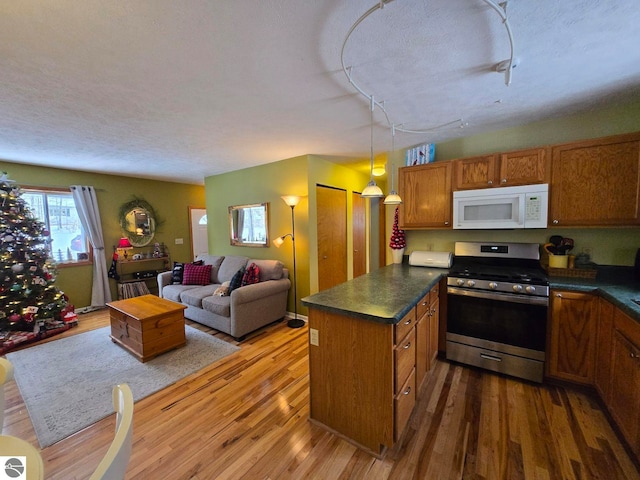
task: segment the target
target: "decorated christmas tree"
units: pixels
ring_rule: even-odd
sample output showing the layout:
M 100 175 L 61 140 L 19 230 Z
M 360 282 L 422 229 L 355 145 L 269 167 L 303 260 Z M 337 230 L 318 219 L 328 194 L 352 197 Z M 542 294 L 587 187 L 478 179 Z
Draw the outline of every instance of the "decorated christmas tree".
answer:
M 8 180 L 6 173 L 0 174 L 0 331 L 33 331 L 48 321 L 60 321 L 67 303 L 63 293 L 55 287 L 55 267 L 50 256 L 48 245 L 50 240 L 45 225 L 34 217 L 25 201 L 21 197 L 21 189 L 16 183 Z
M 406 247 L 406 240 L 404 231 L 398 227 L 398 223 L 399 213 L 398 207 L 396 207 L 395 211 L 393 227 L 392 228 L 392 233 L 389 244 L 390 248 L 398 250 Z

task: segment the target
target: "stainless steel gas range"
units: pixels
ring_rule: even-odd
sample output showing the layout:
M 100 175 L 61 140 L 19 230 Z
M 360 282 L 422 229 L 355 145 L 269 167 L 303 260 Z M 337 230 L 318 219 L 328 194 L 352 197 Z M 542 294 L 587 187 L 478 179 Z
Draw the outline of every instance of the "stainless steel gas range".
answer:
M 544 371 L 547 313 L 549 301 L 549 284 L 547 276 L 540 264 L 539 244 L 486 242 L 456 242 L 454 261 L 447 278 L 448 312 L 447 320 L 446 347 L 447 359 L 537 382 L 542 382 Z

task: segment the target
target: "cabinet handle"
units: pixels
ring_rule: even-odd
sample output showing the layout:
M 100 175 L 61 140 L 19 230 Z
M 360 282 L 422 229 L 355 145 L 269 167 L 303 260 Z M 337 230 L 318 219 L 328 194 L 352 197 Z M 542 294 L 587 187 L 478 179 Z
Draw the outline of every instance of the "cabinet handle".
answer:
M 502 179 L 501 182 L 502 184 L 506 184 L 507 183 L 507 179 L 505 178 L 506 179 Z
M 491 181 L 490 179 L 487 183 L 489 184 L 487 185 L 492 185 L 493 183 L 492 179 Z
M 410 386 L 405 390 L 407 391 L 403 392 L 403 395 L 407 395 L 411 392 L 411 388 Z
M 561 293 L 557 293 L 555 296 L 558 298 L 562 298 L 562 294 Z
M 411 347 L 411 342 L 409 342 L 402 348 L 407 349 Z
M 422 306 L 427 306 L 427 302 L 426 301 L 422 303 Z
M 412 323 L 412 319 L 407 320 L 404 324 L 405 325 L 410 325 Z
M 630 352 L 630 357 L 633 358 L 637 358 L 637 356 L 638 355 L 634 354 L 634 352 Z
M 431 309 L 430 313 L 432 314 L 430 315 L 434 315 L 436 312 L 436 310 L 435 309 Z
M 447 221 L 444 222 L 445 225 L 449 225 L 449 222 Z
M 555 219 L 551 222 L 554 224 L 558 224 L 560 222 L 556 219 Z

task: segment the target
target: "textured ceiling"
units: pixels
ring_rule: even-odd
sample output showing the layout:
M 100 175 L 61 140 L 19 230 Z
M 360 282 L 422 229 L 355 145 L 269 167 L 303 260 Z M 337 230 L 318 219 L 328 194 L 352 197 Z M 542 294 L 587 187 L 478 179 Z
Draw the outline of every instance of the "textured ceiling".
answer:
M 369 101 L 350 85 L 342 69 L 340 53 L 345 36 L 356 20 L 377 2 L 370 0 L 183 0 L 55 0 L 1 0 L 0 5 L 0 158 L 8 161 L 201 184 L 204 177 L 305 154 L 367 159 L 370 150 Z M 498 14 L 481 0 L 395 0 L 363 21 L 350 38 L 344 56 L 358 85 L 383 103 L 391 121 L 416 129 L 432 129 L 432 133 L 421 135 L 397 134 L 396 147 L 435 142 L 584 111 L 606 103 L 623 102 L 640 97 L 640 7 L 637 0 L 602 1 L 588 0 L 512 0 L 506 5 L 519 63 L 508 88 L 494 66 L 509 56 L 508 36 Z M 376 108 L 375 153 L 388 150 L 391 142 L 385 116 Z M 437 128 L 462 117 L 466 125 L 455 124 Z

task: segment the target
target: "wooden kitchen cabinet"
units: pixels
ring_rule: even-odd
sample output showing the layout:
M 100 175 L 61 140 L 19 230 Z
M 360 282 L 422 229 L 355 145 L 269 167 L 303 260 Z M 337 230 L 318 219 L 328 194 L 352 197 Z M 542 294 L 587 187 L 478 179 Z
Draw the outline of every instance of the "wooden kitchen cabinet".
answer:
M 490 155 L 453 160 L 453 190 L 459 190 L 488 188 L 494 186 L 499 186 L 499 181 L 497 181 L 497 155 L 494 154 Z
M 530 149 L 455 160 L 454 162 L 453 190 L 460 190 L 548 183 L 550 179 L 550 157 L 547 147 Z
M 451 187 L 453 162 L 445 161 L 410 167 L 399 168 L 399 193 L 404 202 L 399 207 L 399 220 L 400 228 L 406 229 L 425 228 L 451 228 L 452 222 L 452 191 Z
M 418 303 L 416 307 L 416 314 L 418 321 L 416 328 L 416 339 L 417 343 L 416 356 L 416 385 L 419 391 L 428 373 L 433 366 L 438 353 L 439 333 L 439 284 L 436 284 Z
M 614 313 L 616 309 L 612 304 L 602 298 L 598 298 L 598 318 L 597 337 L 596 360 L 596 366 L 594 382 L 594 386 L 605 403 L 609 402 L 610 387 L 611 379 L 611 357 Z
M 640 225 L 640 134 L 636 133 L 561 145 L 552 147 L 552 175 L 550 189 L 550 210 L 549 214 L 550 226 L 579 226 Z
M 548 376 L 559 379 L 592 386 L 594 381 L 597 325 L 597 297 L 586 293 L 557 290 L 552 290 L 550 300 L 550 327 L 547 369 Z
M 607 404 L 610 413 L 636 456 L 640 458 L 640 325 L 623 312 L 616 308 L 614 312 L 611 351 L 610 395 Z
M 416 310 L 414 306 L 398 324 L 394 325 L 360 319 L 344 314 L 330 312 L 313 308 L 309 308 L 309 328 L 318 330 L 318 345 L 310 344 L 309 349 L 310 397 L 310 416 L 311 420 L 331 429 L 376 455 L 380 455 L 386 447 L 391 447 L 403 433 L 416 401 L 415 365 L 416 351 Z

